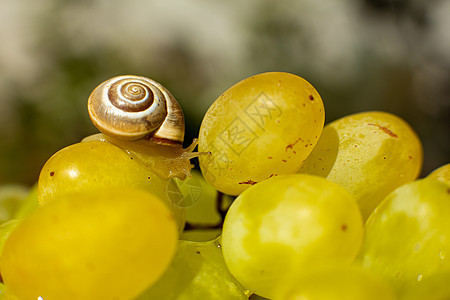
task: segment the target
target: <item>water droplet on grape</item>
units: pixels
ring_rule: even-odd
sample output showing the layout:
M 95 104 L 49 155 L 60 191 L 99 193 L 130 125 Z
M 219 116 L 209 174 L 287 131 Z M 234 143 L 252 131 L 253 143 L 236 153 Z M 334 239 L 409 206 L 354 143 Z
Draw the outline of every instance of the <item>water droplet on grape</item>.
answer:
M 421 273 L 419 276 L 418 274 L 417 280 L 418 282 L 422 281 L 423 277 L 423 276 Z
M 446 257 L 446 252 L 444 251 L 440 251 L 439 255 L 440 259 L 445 259 Z

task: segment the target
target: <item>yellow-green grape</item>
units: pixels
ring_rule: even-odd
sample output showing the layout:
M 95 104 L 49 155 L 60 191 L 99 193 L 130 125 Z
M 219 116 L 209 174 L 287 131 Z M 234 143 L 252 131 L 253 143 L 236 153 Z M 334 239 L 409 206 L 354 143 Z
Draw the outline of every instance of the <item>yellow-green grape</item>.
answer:
M 301 270 L 305 273 L 314 268 L 316 264 L 340 262 L 350 264 L 357 254 L 362 240 L 363 226 L 360 211 L 354 198 L 344 189 L 336 184 L 317 176 L 298 174 L 278 176 L 259 183 L 239 195 L 230 207 L 225 219 L 222 236 L 223 253 L 225 261 L 231 273 L 248 289 L 264 297 L 271 298 L 275 290 L 281 288 L 292 275 L 295 270 Z
M 392 300 L 396 299 L 394 292 L 388 284 L 367 271 L 359 268 L 347 266 L 331 266 L 326 268 L 322 267 L 305 274 L 291 278 L 288 287 L 278 293 L 274 300 L 296 300 L 300 299 L 323 300 L 381 300 Z
M 211 156 L 203 156 L 199 157 L 201 169 L 207 181 L 218 190 L 226 194 L 237 195 L 252 185 L 276 175 L 293 173 L 297 172 L 303 161 L 309 154 L 314 147 L 321 133 L 324 122 L 324 109 L 321 97 L 311 84 L 301 77 L 292 74 L 280 72 L 271 72 L 256 75 L 243 80 L 227 90 L 214 102 L 205 115 L 200 128 L 199 137 L 199 151 L 211 152 Z
M 20 223 L 11 233 L 4 246 L 1 256 L 0 266 L 4 282 L 10 293 L 24 300 L 42 298 L 46 300 L 77 299 L 81 300 L 116 299 L 132 299 L 137 296 L 158 279 L 168 267 L 175 252 L 178 238 L 176 221 L 172 213 L 158 197 L 145 191 L 124 188 L 107 191 L 82 192 L 68 195 L 39 208 Z
M 184 225 L 184 209 L 176 205 L 179 201 L 179 194 L 174 193 L 168 194 L 168 190 L 173 191 L 177 189 L 176 185 L 170 180 L 162 178 L 141 165 L 119 148 L 110 143 L 98 141 L 93 141 L 74 144 L 59 151 L 48 160 L 41 171 L 38 184 L 38 199 L 40 205 L 44 205 L 67 194 L 82 191 L 90 191 L 103 190 L 115 187 L 130 187 L 146 189 L 165 201 L 174 212 L 181 229 Z
M 252 294 L 249 298 L 251 300 L 266 300 L 267 298 L 262 297 L 256 294 Z
M 152 300 L 156 299 L 167 300 L 190 300 L 197 299 L 220 300 L 247 300 L 246 290 L 229 272 L 224 262 L 220 245 L 216 240 L 205 242 L 179 241 L 178 250 L 169 268 L 163 276 L 151 287 L 135 300 Z
M 446 270 L 448 271 L 438 272 L 433 274 L 423 279 L 420 283 L 409 289 L 403 290 L 400 299 L 403 300 L 439 300 L 450 299 L 450 270 Z
M 28 188 L 18 185 L 4 185 L 0 187 L 0 223 L 2 223 L 12 219 L 15 213 L 28 194 Z
M 364 219 L 366 219 L 375 208 L 391 191 L 405 183 L 412 181 L 417 178 L 421 169 L 423 156 L 421 142 L 411 127 L 402 119 L 392 114 L 384 112 L 365 112 L 347 116 L 326 125 L 317 145 L 300 170 L 300 172 L 324 177 L 331 181 L 335 182 L 347 189 L 358 201 Z
M 450 186 L 436 180 L 424 179 L 407 184 L 395 190 L 380 204 L 368 219 L 365 228 L 365 239 L 358 259 L 364 267 L 382 275 L 388 279 L 399 291 L 408 290 L 421 283 L 434 273 L 450 269 Z
M 448 163 L 438 168 L 426 177 L 429 178 L 433 178 L 446 183 L 449 184 L 450 184 L 450 163 Z

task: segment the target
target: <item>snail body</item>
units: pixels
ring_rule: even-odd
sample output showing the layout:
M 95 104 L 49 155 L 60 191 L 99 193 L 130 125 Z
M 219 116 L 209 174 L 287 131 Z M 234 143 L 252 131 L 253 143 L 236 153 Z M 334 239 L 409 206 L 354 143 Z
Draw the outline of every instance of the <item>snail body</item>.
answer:
M 113 144 L 124 151 L 133 159 L 140 164 L 147 168 L 160 177 L 165 179 L 176 178 L 183 180 L 188 176 L 191 176 L 190 171 L 193 167 L 190 162 L 190 159 L 199 155 L 207 153 L 199 152 L 192 152 L 198 143 L 196 138 L 189 147 L 185 149 L 180 146 L 176 146 L 168 144 L 163 144 L 144 139 L 134 141 L 122 140 L 103 134 L 95 134 L 85 138 L 82 142 L 100 141 Z

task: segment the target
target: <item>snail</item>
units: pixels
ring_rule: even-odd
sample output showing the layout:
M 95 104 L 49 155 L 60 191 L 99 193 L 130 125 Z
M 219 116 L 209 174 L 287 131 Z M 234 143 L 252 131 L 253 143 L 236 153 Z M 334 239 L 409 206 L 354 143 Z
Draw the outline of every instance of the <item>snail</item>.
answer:
M 161 177 L 166 178 L 178 177 L 183 180 L 190 175 L 191 166 L 190 159 L 205 153 L 192 152 L 197 144 L 197 139 L 186 149 L 182 148 L 185 130 L 184 117 L 181 107 L 168 90 L 159 83 L 148 78 L 140 76 L 127 75 L 115 77 L 105 81 L 95 88 L 88 99 L 88 110 L 91 121 L 102 133 L 85 138 L 83 141 L 99 140 L 111 143 L 119 147 L 145 166 Z

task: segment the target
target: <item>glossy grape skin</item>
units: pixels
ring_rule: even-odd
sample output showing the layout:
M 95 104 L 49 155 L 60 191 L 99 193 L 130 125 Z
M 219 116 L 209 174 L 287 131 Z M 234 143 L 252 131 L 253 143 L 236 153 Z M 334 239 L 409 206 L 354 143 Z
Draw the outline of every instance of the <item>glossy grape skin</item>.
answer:
M 290 283 L 288 287 L 278 293 L 274 300 L 290 300 L 303 299 L 326 300 L 383 300 L 393 300 L 397 298 L 389 285 L 372 274 L 361 268 L 346 266 L 326 266 L 313 270 L 309 273 L 294 277 L 289 280 Z
M 130 187 L 146 189 L 162 199 L 174 212 L 180 228 L 184 227 L 184 209 L 174 204 L 179 203 L 179 193 L 167 194 L 168 190 L 176 191 L 177 187 L 171 180 L 163 179 L 137 163 L 123 151 L 110 143 L 98 141 L 91 141 L 71 145 L 57 152 L 46 162 L 41 171 L 38 183 L 38 199 L 40 205 L 44 205 L 67 194 L 83 191 L 94 191 L 119 187 Z
M 307 271 L 313 268 L 319 263 L 351 263 L 359 250 L 362 239 L 363 228 L 361 216 L 356 202 L 350 194 L 341 187 L 320 177 L 298 174 L 291 175 L 281 175 L 262 182 L 250 188 L 238 196 L 231 206 L 226 216 L 223 229 L 222 240 L 224 259 L 230 271 L 245 287 L 259 295 L 271 298 L 275 290 L 280 288 L 296 269 Z
M 201 170 L 206 180 L 218 190 L 228 195 L 237 195 L 255 183 L 276 175 L 294 173 L 299 169 L 303 161 L 314 147 L 321 133 L 324 122 L 324 109 L 322 99 L 314 87 L 301 77 L 292 74 L 280 72 L 270 72 L 256 75 L 243 80 L 233 86 L 218 97 L 208 110 L 201 124 L 199 135 L 199 151 L 211 152 L 211 156 L 205 156 L 199 157 Z
M 445 183 L 450 184 L 450 163 L 448 163 L 438 168 L 428 175 L 427 178 L 431 178 L 436 179 Z
M 1 257 L 1 266 L 2 276 L 9 291 L 22 300 L 36 299 L 40 296 L 47 300 L 76 299 L 84 300 L 115 299 L 132 299 L 159 278 L 168 266 L 175 252 L 178 236 L 176 223 L 173 214 L 159 198 L 145 191 L 130 189 L 113 189 L 109 191 L 93 191 L 68 195 L 41 207 L 21 222 L 12 232 L 6 242 Z
M 365 228 L 365 238 L 358 260 L 362 266 L 387 278 L 396 288 L 400 292 L 414 288 L 434 273 L 443 271 L 450 270 L 450 218 L 450 186 L 437 180 L 423 179 L 405 185 L 392 192 L 377 208 L 368 219 Z
M 299 172 L 321 176 L 346 188 L 357 199 L 363 216 L 366 220 L 370 214 L 385 197 L 396 188 L 417 178 L 422 166 L 423 154 L 421 142 L 411 127 L 402 119 L 392 114 L 384 112 L 365 112 L 347 116 L 337 120 L 325 126 L 319 141 L 311 154 L 306 160 Z
M 173 300 L 190 300 L 194 299 L 223 300 L 244 300 L 248 299 L 245 288 L 238 282 L 233 277 L 228 270 L 224 262 L 219 242 L 215 240 L 205 242 L 181 241 L 179 243 L 177 252 L 167 272 L 151 287 L 135 300 L 152 300 L 156 299 Z

